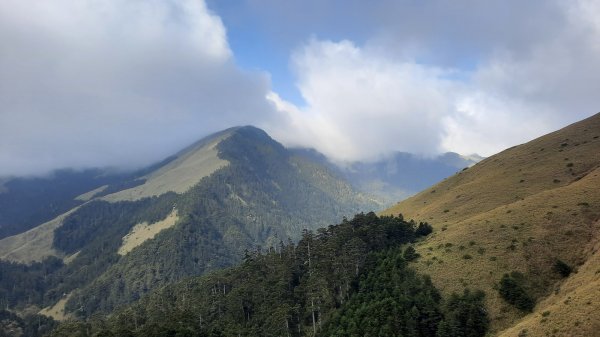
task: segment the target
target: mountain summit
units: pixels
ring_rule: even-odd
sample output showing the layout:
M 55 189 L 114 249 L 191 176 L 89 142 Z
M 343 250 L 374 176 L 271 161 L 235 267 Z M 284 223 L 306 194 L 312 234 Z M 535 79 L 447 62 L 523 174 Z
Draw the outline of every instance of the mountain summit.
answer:
M 121 305 L 134 301 L 153 289 L 191 275 L 197 275 L 234 264 L 242 259 L 246 250 L 268 249 L 288 240 L 297 240 L 304 229 L 314 229 L 327 226 L 363 210 L 378 207 L 372 200 L 357 192 L 336 173 L 307 156 L 288 150 L 261 130 L 250 126 L 232 128 L 207 137 L 160 163 L 115 182 L 94 188 L 78 196 L 74 206 L 53 219 L 26 231 L 0 240 L 0 257 L 4 260 L 27 263 L 22 272 L 9 272 L 14 264 L 0 262 L 3 275 L 11 275 L 0 283 L 0 291 L 12 293 L 6 306 L 18 309 L 49 306 L 45 313 L 60 318 L 65 314 L 86 317 L 98 311 L 108 312 Z M 35 279 L 38 274 L 43 275 L 36 287 L 11 290 L 13 280 L 26 276 Z

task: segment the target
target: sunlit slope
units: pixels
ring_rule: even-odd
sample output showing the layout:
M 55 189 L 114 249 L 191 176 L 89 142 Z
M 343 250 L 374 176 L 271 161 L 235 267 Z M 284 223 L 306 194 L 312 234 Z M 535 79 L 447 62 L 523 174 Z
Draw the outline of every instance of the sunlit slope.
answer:
M 518 336 L 526 331 L 528 336 L 600 336 L 600 320 L 598 316 L 600 309 L 600 253 L 598 253 L 600 245 L 598 241 L 591 249 L 591 255 L 585 263 L 578 267 L 577 273 L 567 279 L 560 287 L 558 291 L 539 303 L 536 312 L 525 317 L 516 325 L 500 333 L 501 337 Z M 596 224 L 597 229 L 600 224 Z
M 447 292 L 460 291 L 465 287 L 483 289 L 488 295 L 488 304 L 495 331 L 511 326 L 523 316 L 500 298 L 495 287 L 504 273 L 515 271 L 523 272 L 532 285 L 532 291 L 540 300 L 536 312 L 544 308 L 543 299 L 558 289 L 563 282 L 569 283 L 579 275 L 575 273 L 564 281 L 551 267 L 558 259 L 572 266 L 590 265 L 591 270 L 597 271 L 600 265 L 592 259 L 600 234 L 598 220 L 600 212 L 600 114 L 522 145 L 511 148 L 487 159 L 398 204 L 383 213 L 390 214 L 402 213 L 406 217 L 430 222 L 436 230 L 430 238 L 416 248 L 423 257 L 418 264 L 420 271 L 430 274 L 437 286 Z M 584 288 L 575 287 L 579 297 L 584 298 L 595 288 L 589 281 Z M 556 301 L 562 311 L 575 315 L 575 311 L 566 309 L 564 302 Z M 569 316 L 561 318 L 572 325 L 578 320 Z
M 222 132 L 195 144 L 185 149 L 176 155 L 176 159 L 143 177 L 144 183 L 138 186 L 111 194 L 102 198 L 112 202 L 128 200 L 137 200 L 147 197 L 158 196 L 168 192 L 183 193 L 190 189 L 204 178 L 221 168 L 229 164 L 228 162 L 218 157 L 217 145 L 223 140 L 230 136 L 235 129 L 233 128 Z
M 88 202 L 95 199 L 113 202 L 122 201 L 134 201 L 147 197 L 158 196 L 169 192 L 184 193 L 197 184 L 204 178 L 220 168 L 224 167 L 229 163 L 219 158 L 216 146 L 222 141 L 231 135 L 238 128 L 231 128 L 199 141 L 177 153 L 170 162 L 151 171 L 139 179 L 140 185 L 95 198 L 95 196 L 105 191 L 109 185 L 104 185 L 78 196 L 76 200 Z M 38 262 L 49 256 L 54 256 L 62 258 L 68 256 L 53 248 L 54 230 L 62 225 L 64 219 L 77 210 L 78 206 L 52 220 L 19 234 L 0 239 L 0 259 L 24 263 Z M 163 228 L 161 226 L 157 226 L 158 231 Z M 138 245 L 145 241 L 141 240 Z
M 15 262 L 25 263 L 38 262 L 50 256 L 64 257 L 65 255 L 57 251 L 52 245 L 54 237 L 54 230 L 62 225 L 64 219 L 77 210 L 78 206 L 52 220 L 23 233 L 1 239 L 0 242 L 0 259 Z

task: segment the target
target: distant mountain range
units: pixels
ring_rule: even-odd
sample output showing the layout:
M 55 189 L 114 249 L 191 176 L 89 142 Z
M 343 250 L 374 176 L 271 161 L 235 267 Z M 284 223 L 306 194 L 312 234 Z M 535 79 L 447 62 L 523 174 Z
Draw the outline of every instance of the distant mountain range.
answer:
M 484 158 L 477 155 L 464 156 L 451 152 L 432 157 L 425 157 L 408 153 L 399 152 L 374 162 L 353 162 L 338 166 L 343 175 L 358 188 L 363 191 L 381 197 L 387 205 L 397 202 L 417 193 L 433 184 L 481 161 Z

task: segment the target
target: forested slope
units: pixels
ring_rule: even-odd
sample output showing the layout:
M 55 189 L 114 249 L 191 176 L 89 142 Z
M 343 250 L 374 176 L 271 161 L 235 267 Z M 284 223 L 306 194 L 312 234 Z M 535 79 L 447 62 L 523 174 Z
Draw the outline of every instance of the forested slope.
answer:
M 154 288 L 166 285 L 192 275 L 198 275 L 239 263 L 246 249 L 264 248 L 277 245 L 281 240 L 298 240 L 303 229 L 314 229 L 334 223 L 339 218 L 377 207 L 373 201 L 358 193 L 332 171 L 309 158 L 290 152 L 261 130 L 251 127 L 229 129 L 227 137 L 220 133 L 218 142 L 213 142 L 220 159 L 229 162 L 182 193 L 169 192 L 154 196 L 133 200 L 116 201 L 102 196 L 115 192 L 116 186 L 110 187 L 68 215 L 51 234 L 52 249 L 67 257 L 64 261 L 51 257 L 42 262 L 27 266 L 4 261 L 0 261 L 0 272 L 8 277 L 0 277 L 0 303 L 10 308 L 21 311 L 34 307 L 40 308 L 51 305 L 68 296 L 65 308 L 70 316 L 87 317 L 99 311 L 107 313 L 120 306 L 135 301 Z M 160 222 L 176 210 L 177 218 L 174 226 L 163 230 L 122 256 L 119 251 L 124 239 L 139 224 Z M 125 189 L 145 184 L 135 179 L 120 185 Z M 26 282 L 14 284 L 15 277 L 22 277 Z M 178 158 L 171 158 L 165 163 L 178 163 Z M 147 177 L 152 177 L 152 170 L 148 170 Z M 181 152 L 179 156 L 194 156 Z M 175 167 L 162 165 L 156 168 Z
M 483 304 L 484 294 L 476 291 L 453 295 L 444 300 L 428 277 L 420 275 L 408 267 L 407 261 L 418 259 L 411 247 L 402 245 L 412 242 L 429 233 L 432 228 L 427 224 L 416 225 L 397 217 L 377 217 L 374 213 L 359 214 L 352 219 L 316 232 L 306 231 L 298 244 L 282 243 L 266 252 L 256 251 L 246 253 L 243 264 L 237 267 L 186 280 L 159 290 L 133 305 L 119 311 L 109 318 L 95 317 L 86 322 L 76 321 L 63 323 L 52 336 L 315 336 L 485 336 L 488 320 Z

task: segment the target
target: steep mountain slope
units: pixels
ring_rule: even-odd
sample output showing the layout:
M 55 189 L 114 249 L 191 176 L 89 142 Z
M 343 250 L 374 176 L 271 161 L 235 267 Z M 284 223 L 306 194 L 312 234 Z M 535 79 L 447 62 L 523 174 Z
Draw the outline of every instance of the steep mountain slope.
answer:
M 169 164 L 177 156 L 172 156 L 156 164 L 143 169 L 132 172 L 121 172 L 111 168 L 79 170 L 65 169 L 52 172 L 46 176 L 36 177 L 0 177 L 0 239 L 22 233 L 52 220 L 95 197 L 113 193 L 145 183 L 148 175 Z
M 597 251 L 600 234 L 600 113 L 587 119 L 527 143 L 503 151 L 386 210 L 384 214 L 402 214 L 408 217 L 432 222 L 436 227 L 437 233 L 416 248 L 426 258 L 417 265 L 418 270 L 431 275 L 434 282 L 443 292 L 457 291 L 466 286 L 485 290 L 494 330 L 499 331 L 518 321 L 525 315 L 500 297 L 497 289 L 504 274 L 515 271 L 524 274 L 524 290 L 539 301 L 533 312 L 518 326 L 528 330 L 529 335 L 571 335 L 571 331 L 578 331 L 585 335 L 592 335 L 598 325 L 591 316 L 576 317 L 578 312 L 583 313 L 600 310 L 600 303 L 592 298 L 598 294 L 598 265 Z M 576 269 L 565 281 L 556 267 L 560 262 Z M 523 330 L 506 330 L 506 336 L 515 336 Z M 541 324 L 540 313 L 545 313 Z
M 0 240 L 1 250 L 10 250 L 6 258 L 21 261 L 48 259 L 27 268 L 0 260 L 0 270 L 10 278 L 0 278 L 0 294 L 9 307 L 49 306 L 64 298 L 66 311 L 72 315 L 87 316 L 98 311 L 107 311 L 135 300 L 155 287 L 165 285 L 190 275 L 197 275 L 239 262 L 246 249 L 269 248 L 289 239 L 296 240 L 304 228 L 312 229 L 328 225 L 364 209 L 371 209 L 378 206 L 354 190 L 332 171 L 309 158 L 290 152 L 262 131 L 250 126 L 230 129 L 207 138 L 129 180 L 108 186 L 73 211 L 28 232 Z M 37 277 L 35 286 L 16 292 L 10 289 L 15 278 L 28 278 L 27 274 Z M 32 254 L 38 246 L 27 245 L 31 234 L 52 244 L 43 253 Z M 29 260 L 18 259 L 29 254 Z
M 114 202 L 128 200 L 138 200 L 145 197 L 158 196 L 167 192 L 184 193 L 201 181 L 204 177 L 208 176 L 220 168 L 227 166 L 229 163 L 218 156 L 217 146 L 222 141 L 231 136 L 233 130 L 226 130 L 194 144 L 176 154 L 168 163 L 154 171 L 150 172 L 146 175 L 137 179 L 141 184 L 134 187 L 106 195 L 103 199 Z
M 41 261 L 50 256 L 65 258 L 66 256 L 53 247 L 54 231 L 61 226 L 66 217 L 76 211 L 79 207 L 75 207 L 67 212 L 58 216 L 54 219 L 38 226 L 23 233 L 5 238 L 0 241 L 0 259 L 16 262 L 25 263 L 30 263 L 36 261 Z

